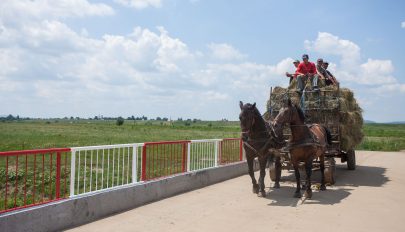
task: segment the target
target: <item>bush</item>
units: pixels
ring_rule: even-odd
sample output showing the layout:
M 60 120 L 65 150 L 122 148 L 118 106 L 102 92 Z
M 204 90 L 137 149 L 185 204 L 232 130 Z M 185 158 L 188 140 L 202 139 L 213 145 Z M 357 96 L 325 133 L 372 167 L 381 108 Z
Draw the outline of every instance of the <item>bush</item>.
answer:
M 124 124 L 124 119 L 122 117 L 118 117 L 116 123 L 116 125 L 120 126 Z

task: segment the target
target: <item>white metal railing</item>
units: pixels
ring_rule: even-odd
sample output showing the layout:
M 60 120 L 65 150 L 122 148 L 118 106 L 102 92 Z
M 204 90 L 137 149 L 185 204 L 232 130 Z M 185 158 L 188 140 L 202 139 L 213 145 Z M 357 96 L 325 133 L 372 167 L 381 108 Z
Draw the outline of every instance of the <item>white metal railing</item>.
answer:
M 199 170 L 207 168 L 216 167 L 218 166 L 218 160 L 219 144 L 222 139 L 211 139 L 207 140 L 192 140 L 188 145 L 187 171 L 192 171 Z
M 70 195 L 71 196 L 82 194 L 115 187 L 138 182 L 137 168 L 138 162 L 138 149 L 144 144 L 140 143 L 136 144 L 129 144 L 109 145 L 99 146 L 77 147 L 71 148 L 72 155 L 71 162 Z
M 156 158 L 159 156 L 170 158 L 167 154 L 162 154 L 168 151 L 164 146 L 161 150 L 155 149 L 151 155 L 152 160 L 148 160 L 150 166 L 142 167 L 142 157 L 147 150 L 145 148 L 147 143 L 135 143 L 133 144 L 103 145 L 99 146 L 75 147 L 71 148 L 71 159 L 70 196 L 79 195 L 139 182 L 141 172 L 154 165 L 158 165 L 158 160 L 153 160 L 152 156 Z M 189 172 L 220 166 L 221 151 L 220 144 L 225 140 L 221 139 L 209 139 L 205 140 L 191 140 L 187 142 L 187 160 L 185 166 L 188 168 L 183 171 Z M 163 152 L 161 155 L 155 153 Z M 165 142 L 160 143 L 165 145 Z M 240 149 L 234 149 L 235 151 Z

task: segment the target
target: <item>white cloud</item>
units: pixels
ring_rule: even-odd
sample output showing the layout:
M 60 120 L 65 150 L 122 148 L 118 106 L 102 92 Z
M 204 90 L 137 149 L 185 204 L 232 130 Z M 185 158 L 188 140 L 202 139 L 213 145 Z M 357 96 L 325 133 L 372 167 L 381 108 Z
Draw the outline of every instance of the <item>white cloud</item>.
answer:
M 208 47 L 211 51 L 212 55 L 212 57 L 221 60 L 229 61 L 236 60 L 241 60 L 247 57 L 247 56 L 241 53 L 236 49 L 230 45 L 225 43 L 218 44 L 212 43 L 208 45 Z
M 390 84 L 395 83 L 398 81 L 392 76 L 393 70 L 394 72 L 394 67 L 391 61 L 392 60 L 378 60 L 368 59 L 368 61 L 367 62 L 360 65 L 361 71 L 361 73 L 358 80 L 359 83 L 373 85 L 386 84 Z
M 153 7 L 158 8 L 162 6 L 162 0 L 113 0 L 116 2 L 124 6 L 133 8 L 138 9 L 142 9 L 146 8 L 150 6 Z
M 394 84 L 385 84 L 378 87 L 372 89 L 373 92 L 380 95 L 381 96 L 390 96 L 393 94 L 401 93 L 405 93 L 405 84 L 402 84 L 396 83 Z
M 393 76 L 394 68 L 391 60 L 381 60 L 368 58 L 367 62 L 361 63 L 361 50 L 359 46 L 353 42 L 348 40 L 342 39 L 337 36 L 324 32 L 319 32 L 316 41 L 310 41 L 306 40 L 304 44 L 307 50 L 316 52 L 323 56 L 329 56 L 331 55 L 339 57 L 340 64 L 335 64 L 331 63 L 329 69 L 334 72 L 338 79 L 348 84 L 352 84 L 355 83 L 363 85 L 371 85 L 391 84 L 398 83 L 398 80 Z
M 304 43 L 306 49 L 317 52 L 321 54 L 328 55 L 335 55 L 341 57 L 341 61 L 342 65 L 346 68 L 352 69 L 354 64 L 356 65 L 360 60 L 360 47 L 356 44 L 348 40 L 342 39 L 329 33 L 325 32 L 319 32 L 316 41 L 310 41 L 306 40 Z
M 56 1 L 50 0 L 38 0 L 34 1 L 30 0 L 21 0 L 17 1 L 13 0 L 2 0 L 0 3 L 0 12 L 2 12 L 0 17 L 3 21 L 3 23 L 9 23 L 14 24 L 22 21 L 44 19 L 50 20 L 54 19 L 70 17 L 99 16 L 110 15 L 114 14 L 114 10 L 108 5 L 101 3 L 89 3 L 88 0 L 60 0 Z
M 404 28 L 405 28 L 405 21 L 401 23 L 401 27 Z

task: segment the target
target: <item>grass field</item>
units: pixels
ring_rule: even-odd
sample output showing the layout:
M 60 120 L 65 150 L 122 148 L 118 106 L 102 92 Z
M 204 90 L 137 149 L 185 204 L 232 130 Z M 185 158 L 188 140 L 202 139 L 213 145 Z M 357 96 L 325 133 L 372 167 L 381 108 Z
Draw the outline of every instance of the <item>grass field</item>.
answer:
M 114 121 L 92 120 L 31 120 L 27 121 L 22 121 L 4 122 L 0 123 L 0 151 L 48 148 L 59 147 L 70 147 L 100 145 L 119 144 L 143 142 L 156 141 L 181 140 L 219 138 L 230 138 L 239 137 L 240 130 L 239 123 L 218 121 L 206 122 L 179 121 L 171 123 L 159 121 L 127 121 L 121 126 L 117 126 Z
M 3 122 L 0 123 L 0 151 L 48 148 L 59 147 L 68 147 L 98 145 L 133 143 L 139 142 L 158 141 L 198 139 L 223 138 L 232 138 L 239 137 L 240 131 L 239 122 L 209 121 L 178 121 L 171 123 L 159 121 L 132 121 L 126 120 L 123 126 L 117 126 L 114 121 L 92 120 L 21 120 L 23 121 Z M 365 137 L 362 143 L 355 148 L 362 150 L 394 151 L 405 150 L 405 125 L 387 124 L 365 124 L 363 128 Z
M 386 151 L 396 151 L 405 150 L 405 124 L 364 124 L 363 130 L 365 137 L 362 143 L 355 149 L 363 150 Z

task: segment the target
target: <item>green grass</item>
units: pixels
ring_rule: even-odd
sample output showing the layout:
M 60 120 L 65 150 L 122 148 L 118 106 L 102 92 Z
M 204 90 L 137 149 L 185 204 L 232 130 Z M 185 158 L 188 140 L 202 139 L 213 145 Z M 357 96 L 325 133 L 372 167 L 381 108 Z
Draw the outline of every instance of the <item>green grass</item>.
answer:
M 365 137 L 362 143 L 355 149 L 363 150 L 386 151 L 396 151 L 405 150 L 405 124 L 364 124 L 363 130 Z
M 188 121 L 177 121 L 172 123 L 157 121 L 130 121 L 126 120 L 123 126 L 117 126 L 114 121 L 90 120 L 22 120 L 24 121 L 0 122 L 0 151 L 4 151 L 47 148 L 58 147 L 69 147 L 99 145 L 118 144 L 157 141 L 178 140 L 199 139 L 222 138 L 232 138 L 239 137 L 240 133 L 239 122 L 205 121 L 192 122 Z M 405 125 L 387 124 L 365 124 L 363 128 L 365 136 L 363 142 L 356 147 L 356 149 L 363 150 L 394 151 L 405 150 Z
M 176 140 L 203 139 L 218 138 L 239 137 L 240 130 L 238 123 L 217 121 L 215 122 L 175 122 L 171 124 L 166 122 L 154 121 L 127 121 L 121 126 L 116 126 L 115 121 L 87 120 L 29 120 L 25 121 L 0 122 L 0 151 L 35 149 L 58 147 L 69 147 L 99 145 L 118 144 L 155 141 Z

